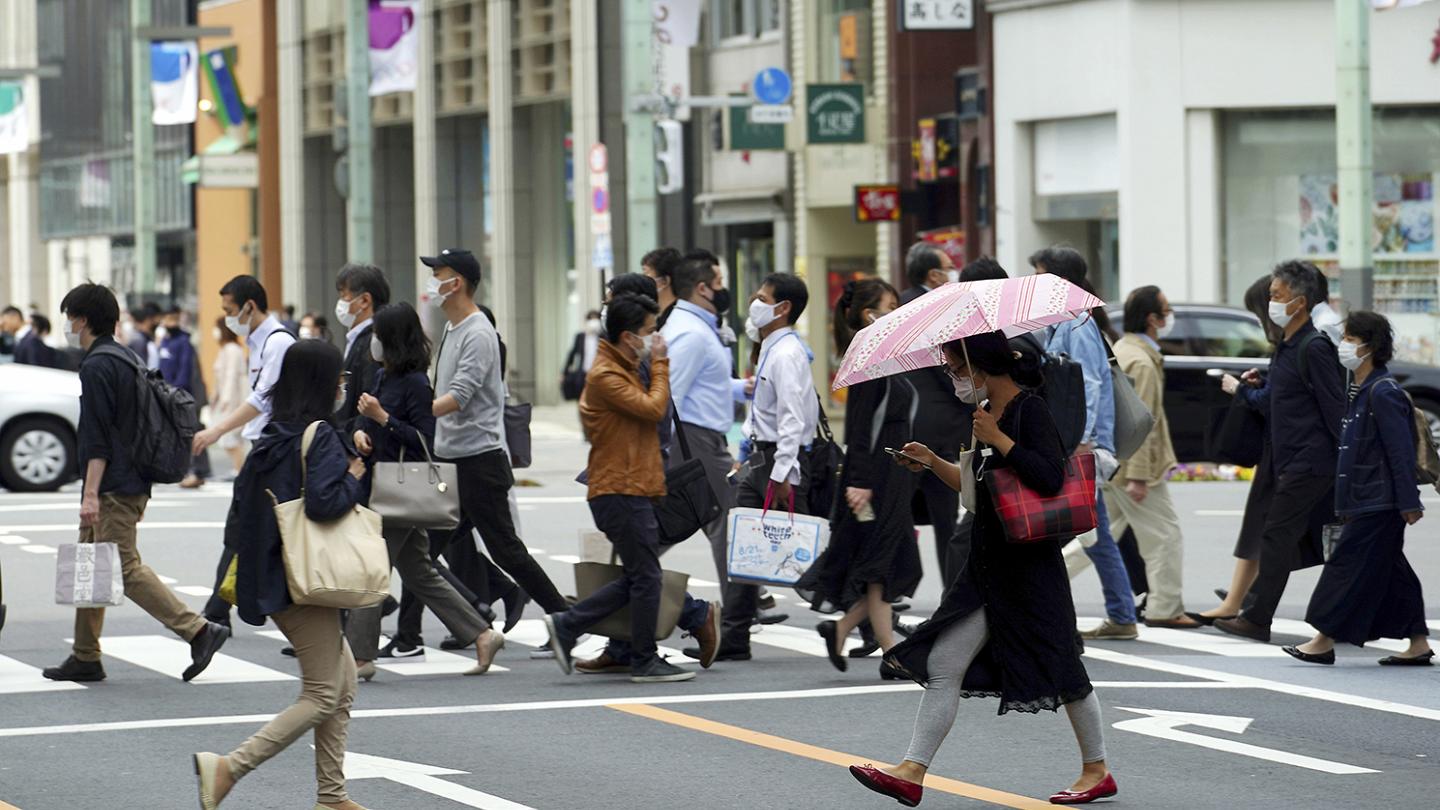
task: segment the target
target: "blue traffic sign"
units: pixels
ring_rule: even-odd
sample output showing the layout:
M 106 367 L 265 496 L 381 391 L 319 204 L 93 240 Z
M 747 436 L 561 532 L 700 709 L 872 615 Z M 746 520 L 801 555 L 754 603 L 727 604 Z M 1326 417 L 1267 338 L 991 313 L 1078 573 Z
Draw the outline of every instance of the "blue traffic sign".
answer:
M 783 104 L 789 101 L 792 93 L 792 82 L 790 76 L 783 69 L 772 67 L 761 71 L 756 75 L 753 86 L 753 94 L 760 103 L 768 105 L 776 105 Z

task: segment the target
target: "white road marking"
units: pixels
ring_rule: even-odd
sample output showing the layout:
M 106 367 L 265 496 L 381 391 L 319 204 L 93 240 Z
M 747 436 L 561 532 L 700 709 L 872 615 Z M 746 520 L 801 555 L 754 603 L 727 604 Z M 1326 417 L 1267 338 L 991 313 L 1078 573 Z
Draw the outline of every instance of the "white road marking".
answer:
M 78 516 L 79 504 L 59 502 L 57 503 L 40 503 L 6 504 L 0 505 L 0 513 L 33 512 L 74 511 Z M 148 502 L 145 509 L 164 508 L 176 508 L 188 505 L 181 502 L 157 500 Z
M 537 648 L 548 647 L 548 633 L 542 619 L 526 619 L 519 622 L 506 636 L 507 642 Z M 572 659 L 581 660 L 598 656 L 606 646 L 606 638 L 590 635 L 584 635 L 572 650 Z M 657 654 L 678 666 L 698 666 L 698 661 L 685 657 L 680 650 L 662 645 L 657 645 Z
M 165 585 L 175 585 L 178 581 L 177 579 L 162 575 L 157 574 L 157 578 Z
M 105 636 L 102 643 L 103 654 L 179 680 L 184 669 L 191 664 L 190 645 L 177 638 L 155 635 Z M 295 680 L 294 676 L 220 653 L 216 653 L 207 669 L 191 682 L 196 684 L 251 683 Z
M 688 582 L 690 586 L 696 587 L 715 588 L 719 588 L 720 584 L 717 582 L 696 578 L 690 578 Z
M 21 546 L 21 550 L 32 553 L 41 554 L 58 554 L 58 548 L 45 545 L 33 544 Z
M 1217 738 L 1178 730 L 1182 726 L 1200 726 L 1239 735 L 1253 723 L 1254 718 L 1116 707 L 1120 710 L 1144 715 L 1143 717 L 1114 723 L 1114 728 L 1153 737 L 1191 744 L 1216 750 L 1333 774 L 1349 775 L 1379 772 L 1370 769 L 1262 747 L 1221 738 Z
M 199 521 L 157 522 L 143 521 L 137 526 L 142 533 L 159 530 L 198 529 L 223 529 L 225 525 L 224 521 Z M 17 532 L 43 533 L 50 532 L 78 532 L 78 521 L 69 523 L 51 524 L 34 524 L 10 526 L 7 530 Z
M 476 659 L 431 647 L 426 647 L 424 657 L 377 659 L 375 663 L 379 669 L 405 676 L 428 675 L 446 675 L 461 674 L 476 666 Z M 495 673 L 511 671 L 500 664 L 492 664 L 489 672 Z M 495 656 L 499 658 L 505 654 L 503 650 Z
M 781 624 L 763 626 L 759 631 L 750 635 L 751 642 L 822 658 L 828 657 L 824 640 L 813 630 L 806 630 Z
M 1272 632 L 1281 633 L 1309 638 L 1314 636 L 1317 631 L 1305 621 L 1284 619 L 1274 619 L 1271 626 Z M 1367 642 L 1367 648 L 1371 647 L 1390 652 L 1403 652 L 1409 648 L 1408 642 L 1389 639 L 1382 639 L 1375 641 Z M 1430 624 L 1437 624 L 1432 620 Z
M 517 496 L 518 503 L 522 505 L 533 504 L 586 504 L 588 499 L 584 496 Z
M 566 564 L 575 564 L 581 562 L 581 558 L 573 555 L 549 555 L 549 558 L 554 561 Z
M 177 586 L 172 589 L 178 592 L 190 596 L 208 598 L 213 595 L 213 588 L 206 586 Z
M 0 544 L 11 545 L 24 545 L 30 543 L 29 539 L 22 536 L 14 535 L 8 535 L 0 534 Z
M 1243 517 L 1245 511 L 1241 510 L 1228 510 L 1201 509 L 1193 511 L 1196 516 L 1214 517 Z
M 15 694 L 85 689 L 85 686 L 79 683 L 64 681 L 51 681 L 44 678 L 40 669 L 30 666 L 10 657 L 0 655 L 0 694 Z
M 453 801 L 462 805 L 483 810 L 534 810 L 528 806 L 437 778 L 444 775 L 463 775 L 469 772 L 368 755 L 347 751 L 345 755 L 344 768 L 346 780 L 374 778 L 384 779 Z
M 1139 630 L 1139 641 L 1183 649 L 1195 652 L 1242 658 L 1285 658 L 1286 654 L 1277 646 L 1256 643 L 1250 640 L 1203 630 L 1182 630 L 1166 628 L 1153 628 L 1141 626 Z M 1086 617 L 1078 620 L 1079 625 L 1086 629 L 1100 624 L 1100 619 Z

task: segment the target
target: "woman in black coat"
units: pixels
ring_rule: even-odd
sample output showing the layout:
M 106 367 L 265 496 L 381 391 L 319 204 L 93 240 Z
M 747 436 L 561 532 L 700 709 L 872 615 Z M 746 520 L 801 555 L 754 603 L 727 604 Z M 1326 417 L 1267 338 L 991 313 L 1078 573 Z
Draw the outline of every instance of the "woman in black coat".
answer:
M 913 595 L 922 575 L 911 504 L 917 483 L 916 476 L 891 462 L 883 448 L 903 446 L 909 440 L 917 399 L 913 385 L 899 376 L 864 382 L 849 388 L 846 404 L 846 450 L 842 482 L 845 504 L 833 518 L 831 544 L 796 586 L 811 600 L 813 610 L 838 609 L 846 611 L 838 621 L 824 621 L 816 629 L 825 640 L 831 663 L 843 672 L 848 665 L 842 647 L 849 633 L 868 619 L 882 651 L 894 646 L 891 601 Z M 858 331 L 899 306 L 896 290 L 883 280 L 872 278 L 848 283 L 836 306 L 833 320 L 837 352 L 843 355 Z
M 342 764 L 349 717 L 355 691 L 355 665 L 341 630 L 340 609 L 291 603 L 282 553 L 282 539 L 273 507 L 303 497 L 307 519 L 318 522 L 335 521 L 363 502 L 364 463 L 348 456 L 339 435 L 327 420 L 344 399 L 343 359 L 338 348 L 325 341 L 302 341 L 286 350 L 278 380 L 271 391 L 272 420 L 252 450 L 233 487 L 236 506 L 230 514 L 238 524 L 230 534 L 236 547 L 236 606 L 242 621 L 258 626 L 271 618 L 295 649 L 303 678 L 300 699 L 227 756 L 199 752 L 194 757 L 202 809 L 217 808 L 237 780 L 286 748 L 307 731 L 314 729 L 318 808 L 364 810 L 347 798 Z M 303 448 L 305 434 L 314 428 L 309 448 Z
M 1342 535 L 1324 569 L 1309 604 L 1305 619 L 1319 632 L 1310 642 L 1283 651 L 1304 662 L 1333 665 L 1337 641 L 1360 646 L 1379 638 L 1402 638 L 1410 642 L 1406 652 L 1379 660 L 1380 665 L 1429 666 L 1434 656 L 1430 647 L 1421 584 L 1403 552 L 1405 529 L 1424 517 L 1416 476 L 1416 441 L 1413 405 L 1386 367 L 1393 355 L 1392 327 L 1383 315 L 1361 311 L 1349 314 L 1339 352 L 1341 363 L 1353 372 L 1356 389 L 1342 427 L 1337 467 L 1335 512 L 1344 524 Z
M 374 381 L 374 390 L 359 397 L 358 408 L 361 419 L 352 440 L 371 468 L 378 462 L 397 462 L 403 455 L 411 462 L 424 462 L 434 439 L 433 393 L 427 373 L 431 348 L 415 311 L 408 303 L 391 304 L 376 312 L 370 348 L 373 359 L 383 367 Z M 399 572 L 407 597 L 412 595 L 423 605 L 431 609 L 447 628 L 460 649 L 473 648 L 478 663 L 464 674 L 481 675 L 487 673 L 497 652 L 504 646 L 504 639 L 432 564 L 429 537 L 425 531 L 386 523 L 384 533 L 392 564 Z M 359 676 L 369 681 L 375 674 L 382 608 L 378 605 L 352 612 L 346 631 L 356 659 Z
M 865 786 L 912 806 L 921 799 L 923 780 L 937 749 L 955 722 L 960 697 L 999 696 L 1001 715 L 1013 710 L 1032 713 L 1065 706 L 1082 752 L 1082 774 L 1072 787 L 1051 797 L 1052 804 L 1081 804 L 1114 795 L 1118 791 L 1106 765 L 1100 706 L 1084 666 L 1066 568 L 1058 540 L 1018 545 L 1009 542 L 987 487 L 982 482 L 975 494 L 975 518 L 968 564 L 948 592 L 935 616 L 885 655 L 885 666 L 926 686 L 908 752 L 899 767 L 884 769 L 853 765 L 850 772 Z M 1064 486 L 1066 461 L 1058 431 L 1042 398 L 1019 387 L 1039 385 L 1038 369 L 1009 347 L 1002 333 L 990 332 L 945 345 L 946 364 L 960 399 L 979 405 L 972 418 L 973 435 L 982 448 L 976 455 L 977 477 L 1001 469 L 1012 469 L 1026 487 L 1042 495 L 1054 495 Z M 930 469 L 952 488 L 961 489 L 962 470 L 919 443 L 911 443 L 901 449 L 910 459 L 899 459 L 913 470 Z

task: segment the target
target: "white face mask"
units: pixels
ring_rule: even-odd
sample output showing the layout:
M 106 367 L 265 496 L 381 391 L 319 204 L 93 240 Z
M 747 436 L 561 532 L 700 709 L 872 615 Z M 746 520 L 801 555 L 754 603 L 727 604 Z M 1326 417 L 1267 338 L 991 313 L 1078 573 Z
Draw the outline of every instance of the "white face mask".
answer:
M 348 387 L 346 384 L 342 383 L 339 387 L 338 393 L 335 401 L 333 410 L 337 412 L 341 410 L 345 403 L 348 393 Z
M 161 326 L 156 329 L 155 334 L 156 340 L 163 343 L 169 336 L 169 331 L 165 326 Z
M 1271 321 L 1282 329 L 1286 328 L 1292 320 L 1294 316 L 1287 311 L 1291 301 L 1283 302 L 1271 301 L 1268 305 L 1268 314 Z
M 1354 371 L 1359 369 L 1370 355 L 1359 356 L 1358 352 L 1366 344 L 1356 344 L 1347 341 L 1343 341 L 1336 346 L 1340 362 L 1347 370 Z
M 376 337 L 372 337 L 370 344 L 370 352 L 372 359 L 377 363 L 384 364 L 384 355 L 383 346 L 380 340 Z
M 639 346 L 636 350 L 638 359 L 642 363 L 650 359 L 652 351 L 655 333 L 642 336 L 637 336 L 641 342 Z
M 951 377 L 955 395 L 963 402 L 977 405 L 988 399 L 988 386 L 975 387 L 972 377 L 962 376 L 958 378 Z
M 753 320 L 747 317 L 745 324 L 745 334 L 753 343 L 760 343 L 762 339 L 759 328 L 755 324 Z
M 956 283 L 960 281 L 960 271 L 956 269 L 951 269 L 946 271 L 947 281 L 950 283 Z
M 299 337 L 302 339 L 313 339 L 317 337 L 315 331 L 311 328 L 303 326 L 299 328 Z
M 347 328 L 353 327 L 358 317 L 350 312 L 353 302 L 339 299 L 335 306 L 335 316 L 340 323 Z
M 778 305 L 766 303 L 757 299 L 750 303 L 748 312 L 749 322 L 755 326 L 757 333 L 774 322 L 777 318 L 776 311 Z
M 586 330 L 588 334 L 595 335 L 600 335 L 602 327 L 600 319 L 595 318 L 587 320 L 586 325 Z
M 73 322 L 67 318 L 65 324 L 63 334 L 68 346 L 72 348 L 81 348 L 81 335 L 74 328 Z
M 1174 328 L 1175 320 L 1173 313 L 1165 317 L 1161 325 L 1157 327 L 1156 334 L 1157 340 L 1162 340 L 1168 337 Z
M 432 277 L 427 283 L 427 289 L 428 299 L 432 305 L 438 308 L 443 307 L 446 300 L 454 291 L 454 287 L 442 293 L 441 288 L 453 282 L 458 282 L 459 278 L 453 278 L 442 281 L 438 278 Z
M 248 322 L 248 318 L 243 322 L 244 308 L 242 307 L 239 314 L 235 316 L 226 316 L 226 326 L 234 333 L 242 339 L 247 338 L 251 331 L 251 327 Z

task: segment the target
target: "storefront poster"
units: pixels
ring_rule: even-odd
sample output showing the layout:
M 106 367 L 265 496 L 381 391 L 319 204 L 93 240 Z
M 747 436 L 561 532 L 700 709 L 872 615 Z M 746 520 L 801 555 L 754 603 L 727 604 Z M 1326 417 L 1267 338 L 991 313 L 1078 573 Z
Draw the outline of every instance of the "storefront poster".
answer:
M 855 187 L 855 213 L 856 221 L 862 223 L 899 221 L 901 213 L 900 192 L 898 185 L 864 185 Z
M 865 139 L 865 125 L 863 84 L 813 84 L 808 86 L 807 101 L 808 142 L 812 144 L 863 143 Z
M 785 124 L 765 124 L 753 123 L 749 120 L 748 107 L 731 107 L 726 111 L 729 121 L 729 149 L 736 151 L 785 150 Z
M 965 232 L 960 226 L 956 225 L 917 233 L 917 237 L 926 242 L 939 246 L 950 258 L 957 268 L 963 266 L 967 261 L 965 254 Z
M 1377 254 L 1428 253 L 1435 250 L 1434 227 L 1434 174 L 1377 173 L 1374 177 L 1374 206 L 1372 224 L 1372 248 Z M 1304 255 L 1332 255 L 1339 251 L 1338 188 L 1336 176 L 1328 174 L 1300 175 L 1300 252 Z

